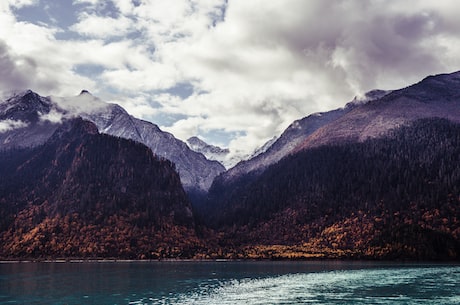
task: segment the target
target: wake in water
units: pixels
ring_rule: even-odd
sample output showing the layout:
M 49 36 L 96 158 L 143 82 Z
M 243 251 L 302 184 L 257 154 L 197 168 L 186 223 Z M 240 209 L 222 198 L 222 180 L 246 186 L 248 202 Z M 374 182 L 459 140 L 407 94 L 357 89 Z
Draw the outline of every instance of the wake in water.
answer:
M 407 304 L 460 304 L 460 267 L 449 268 L 419 268 L 350 270 L 300 274 L 293 274 L 266 278 L 234 280 L 225 282 L 204 284 L 191 293 L 166 296 L 160 299 L 147 298 L 129 304 L 133 304 L 226 304 L 242 304 L 246 305 L 267 304 Z

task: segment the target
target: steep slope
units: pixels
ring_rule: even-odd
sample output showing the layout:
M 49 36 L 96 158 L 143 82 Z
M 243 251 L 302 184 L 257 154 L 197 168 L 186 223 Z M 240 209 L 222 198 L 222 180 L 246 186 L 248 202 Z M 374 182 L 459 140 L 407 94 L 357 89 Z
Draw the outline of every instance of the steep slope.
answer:
M 269 166 L 276 163 L 296 149 L 296 147 L 305 141 L 309 136 L 322 127 L 340 118 L 362 104 L 381 97 L 389 93 L 388 91 L 378 90 L 368 92 L 362 99 L 355 98 L 352 102 L 348 103 L 345 107 L 327 112 L 313 114 L 292 123 L 274 143 L 270 144 L 264 152 L 256 155 L 248 160 L 241 162 L 226 172 L 219 176 L 217 180 L 219 183 L 228 184 L 247 174 L 253 175 L 257 175 L 264 171 Z
M 194 222 L 190 205 L 171 162 L 157 159 L 149 148 L 137 142 L 100 134 L 93 123 L 79 119 L 65 122 L 45 144 L 32 149 L 10 150 L 1 153 L 0 164 L 0 257 L 33 257 L 111 257 L 136 258 L 190 256 L 193 248 L 199 244 L 194 232 Z
M 222 231 L 223 239 L 246 256 L 250 254 L 259 257 L 289 257 L 285 254 L 303 257 L 311 256 L 432 259 L 460 259 L 460 126 L 443 119 L 424 119 L 388 133 L 386 137 L 368 140 L 361 143 L 346 143 L 303 150 L 284 158 L 251 181 L 241 181 L 230 189 L 213 187 L 210 192 L 211 203 L 206 212 L 211 224 Z

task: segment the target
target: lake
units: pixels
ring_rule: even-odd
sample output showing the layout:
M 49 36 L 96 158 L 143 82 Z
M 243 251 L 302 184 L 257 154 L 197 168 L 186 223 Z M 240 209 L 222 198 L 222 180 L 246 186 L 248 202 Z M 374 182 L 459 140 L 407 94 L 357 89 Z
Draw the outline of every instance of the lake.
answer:
M 233 261 L 210 262 L 102 262 L 50 263 L 0 263 L 0 304 L 102 304 L 263 304 L 460 304 L 460 264 L 417 264 L 337 261 L 281 262 L 241 262 Z

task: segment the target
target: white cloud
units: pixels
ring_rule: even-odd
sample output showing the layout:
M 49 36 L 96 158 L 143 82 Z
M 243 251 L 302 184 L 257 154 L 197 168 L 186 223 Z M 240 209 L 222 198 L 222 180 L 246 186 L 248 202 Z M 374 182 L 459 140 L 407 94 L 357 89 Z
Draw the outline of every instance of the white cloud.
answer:
M 158 110 L 152 107 L 148 100 L 147 96 L 138 96 L 134 97 L 126 97 L 122 99 L 116 98 L 110 101 L 111 102 L 120 105 L 132 115 L 138 118 L 145 119 L 147 120 L 148 118 L 153 116 L 157 114 Z
M 14 8 L 20 8 L 26 6 L 37 5 L 39 2 L 39 0 L 3 0 L 2 3 L 4 3 Z
M 51 110 L 49 113 L 44 114 L 40 116 L 40 121 L 45 122 L 47 121 L 53 123 L 61 123 L 64 117 L 64 114 L 61 112 L 56 111 L 58 110 L 52 109 Z
M 21 128 L 27 127 L 28 124 L 25 122 L 18 120 L 19 121 L 8 119 L 6 120 L 4 120 L 0 121 L 0 133 L 4 133 L 4 132 L 16 129 Z
M 180 67 L 186 78 L 195 80 L 196 89 L 211 93 L 186 99 L 180 109 L 192 116 L 174 124 L 170 130 L 184 138 L 196 130 L 220 127 L 228 131 L 239 130 L 248 134 L 243 138 L 233 141 L 231 145 L 253 147 L 272 134 L 279 133 L 294 119 L 302 117 L 314 111 L 332 109 L 343 105 L 354 96 L 375 88 L 391 89 L 405 86 L 422 78 L 428 74 L 444 72 L 460 67 L 460 60 L 455 55 L 459 45 L 446 37 L 457 41 L 459 21 L 452 15 L 453 1 L 437 6 L 431 1 L 423 1 L 418 5 L 401 4 L 397 1 L 374 2 L 344 1 L 334 5 L 323 1 L 248 1 L 236 0 L 229 3 L 224 22 L 194 38 L 164 45 L 160 51 L 163 61 L 188 63 Z
M 123 16 L 119 18 L 103 17 L 91 14 L 83 13 L 80 17 L 80 21 L 72 26 L 71 29 L 83 35 L 91 37 L 99 38 L 118 37 L 126 35 L 131 29 L 132 25 L 132 20 Z
M 100 0 L 73 0 L 73 4 L 90 4 L 95 5 L 102 1 Z
M 88 93 L 83 93 L 83 91 L 80 95 L 71 97 L 62 97 L 52 96 L 51 98 L 52 102 L 58 105 L 60 109 L 62 109 L 74 115 L 84 114 L 88 114 L 104 109 L 109 105 L 98 98 Z M 52 117 L 57 117 L 53 113 Z

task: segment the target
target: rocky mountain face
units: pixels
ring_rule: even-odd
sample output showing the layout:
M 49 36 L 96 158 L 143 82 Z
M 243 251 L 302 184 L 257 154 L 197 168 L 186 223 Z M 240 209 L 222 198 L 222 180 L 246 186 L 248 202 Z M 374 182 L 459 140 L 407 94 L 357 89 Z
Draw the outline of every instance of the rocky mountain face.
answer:
M 183 142 L 177 139 L 171 134 L 162 131 L 154 124 L 132 117 L 120 106 L 113 104 L 107 104 L 96 98 L 86 91 L 75 97 L 68 98 L 42 97 L 31 91 L 18 94 L 0 104 L 0 149 L 9 149 L 15 147 L 33 147 L 44 143 L 64 121 L 79 116 L 95 123 L 100 132 L 136 141 L 144 144 L 151 148 L 156 155 L 174 162 L 181 178 L 182 184 L 187 191 L 196 192 L 204 192 L 208 190 L 215 176 L 224 171 L 224 167 L 217 162 L 208 160 L 201 154 L 193 151 Z
M 186 255 L 190 247 L 199 245 L 194 232 L 194 221 L 189 202 L 171 162 L 154 156 L 149 148 L 139 143 L 98 133 L 97 127 L 90 122 L 77 119 L 65 122 L 43 145 L 32 148 L 2 151 L 0 161 L 0 257 L 31 257 L 103 257 L 150 258 L 168 256 Z

